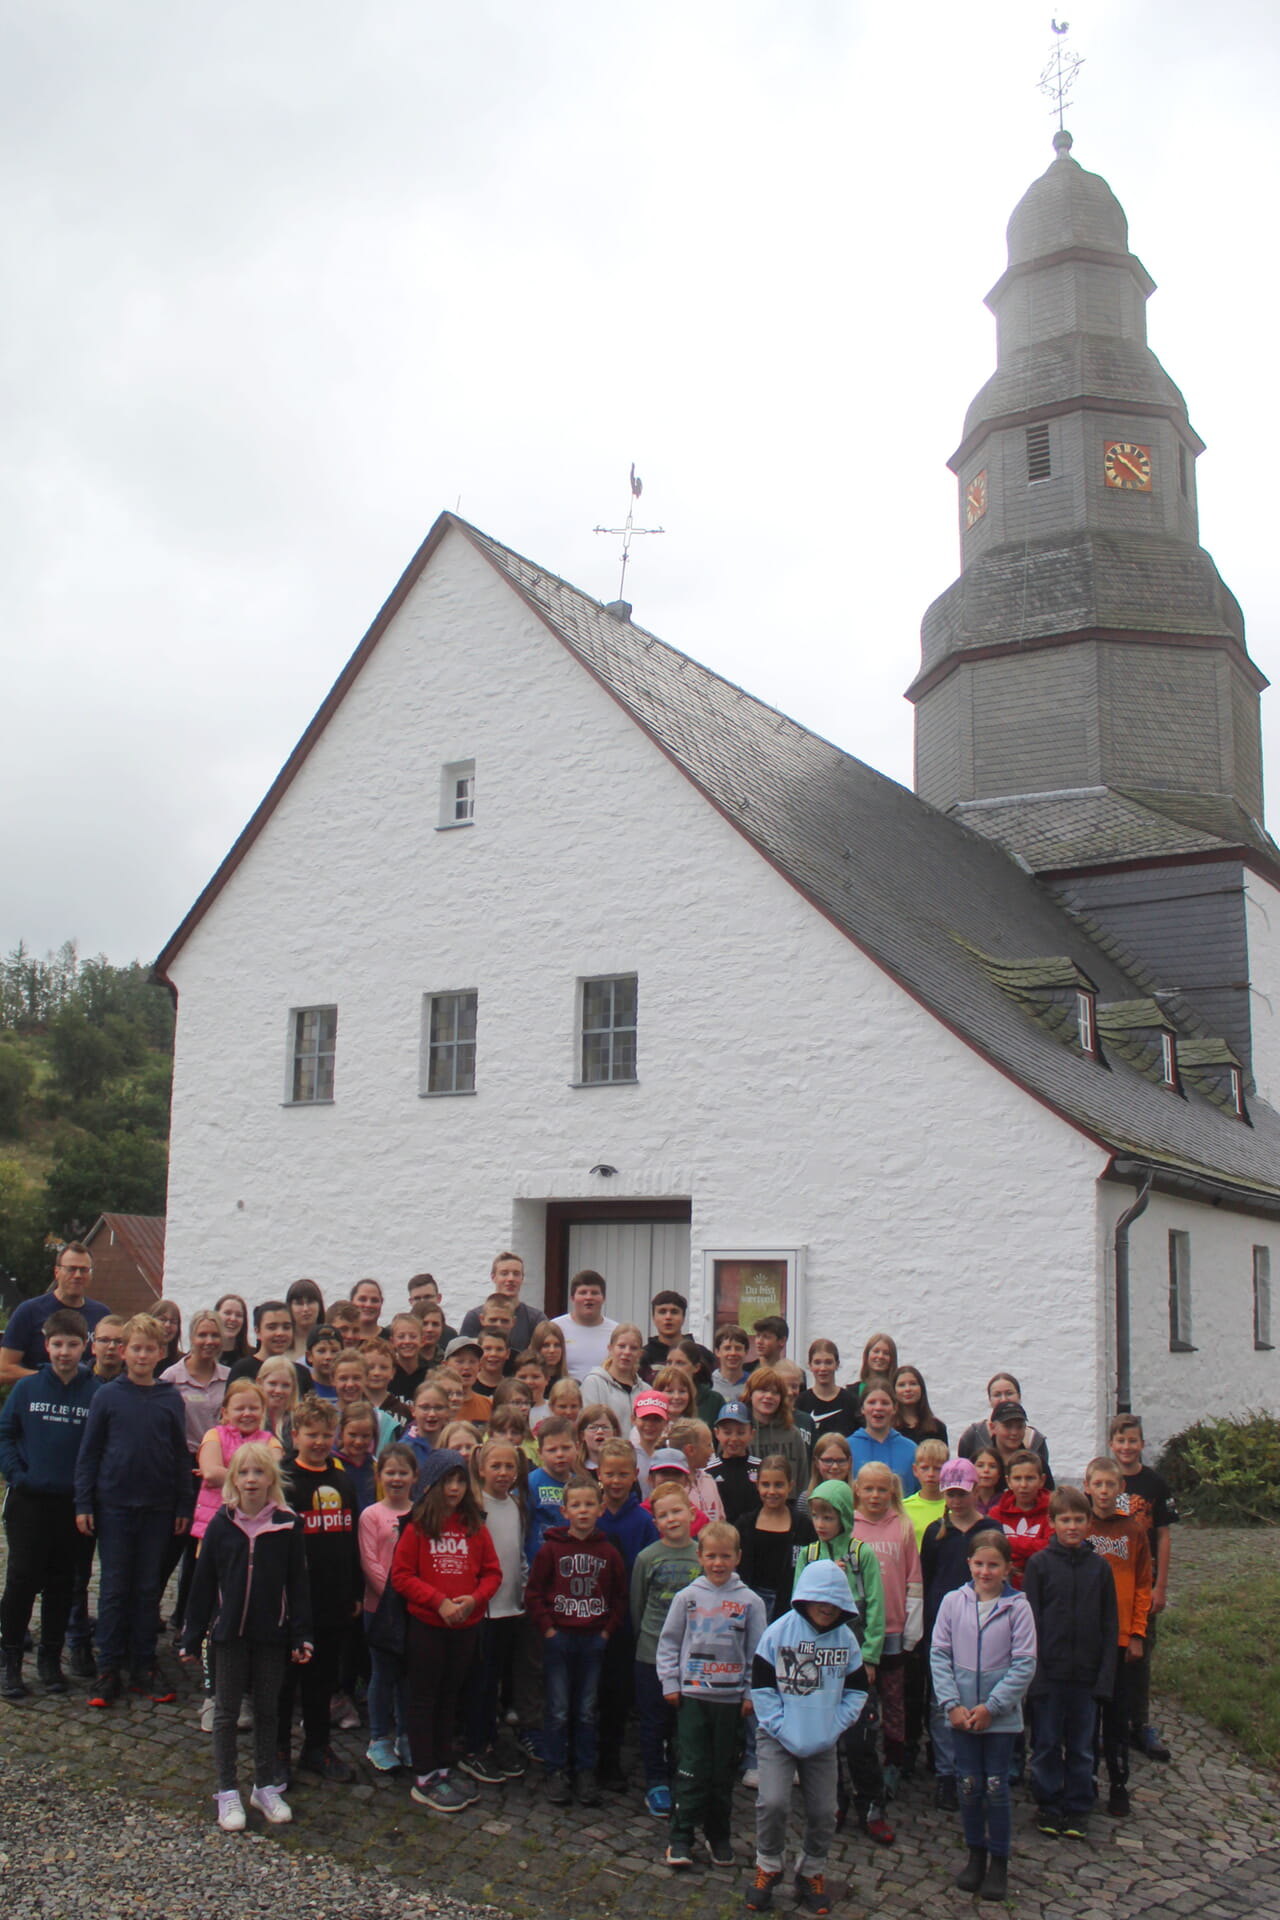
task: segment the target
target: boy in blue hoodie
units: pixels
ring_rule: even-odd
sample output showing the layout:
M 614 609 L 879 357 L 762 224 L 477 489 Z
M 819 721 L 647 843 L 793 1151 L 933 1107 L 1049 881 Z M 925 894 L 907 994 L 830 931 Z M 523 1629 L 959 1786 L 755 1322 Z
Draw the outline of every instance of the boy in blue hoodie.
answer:
M 797 1874 L 797 1900 L 804 1911 L 823 1916 L 831 1911 L 825 1888 L 825 1860 L 835 1831 L 839 1741 L 860 1715 L 867 1696 L 854 1684 L 863 1658 L 850 1624 L 854 1609 L 846 1573 L 835 1561 L 825 1560 L 806 1564 L 799 1572 L 790 1610 L 765 1630 L 753 1658 L 751 1697 L 756 1720 L 759 1781 L 756 1817 L 757 1869 L 745 1906 L 752 1913 L 772 1908 L 774 1887 L 782 1875 L 793 1773 L 798 1773 L 805 1809 L 805 1837 Z
M 8 1549 L 5 1589 L 0 1602 L 0 1698 L 21 1699 L 28 1691 L 22 1677 L 24 1644 L 36 1597 L 41 1597 L 41 1628 L 36 1670 L 46 1692 L 61 1693 L 68 1690 L 61 1663 L 72 1599 L 80 1536 L 75 1523 L 74 1481 L 76 1460 L 95 1385 L 89 1370 L 81 1364 L 88 1338 L 88 1324 L 78 1311 L 61 1307 L 47 1317 L 41 1331 L 50 1360 L 12 1387 L 0 1414 L 0 1469 L 8 1489 L 3 1515 Z
M 735 1864 L 730 1834 L 731 1806 L 743 1718 L 751 1713 L 749 1682 L 755 1650 L 768 1620 L 763 1600 L 743 1583 L 736 1571 L 741 1556 L 739 1531 L 727 1522 L 713 1522 L 702 1530 L 697 1548 L 702 1573 L 672 1599 L 657 1645 L 656 1672 L 667 1705 L 678 1709 L 676 1786 L 665 1862 L 676 1869 L 692 1866 L 692 1846 L 697 1826 L 702 1825 L 712 1865 L 726 1867 Z
M 107 1707 L 120 1696 L 122 1667 L 128 1654 L 131 1691 L 147 1694 L 156 1702 L 173 1701 L 176 1689 L 160 1677 L 155 1665 L 165 1553 L 171 1537 L 188 1530 L 196 1493 L 186 1437 L 185 1405 L 176 1387 L 153 1378 L 167 1348 L 162 1327 L 153 1317 L 139 1313 L 125 1325 L 125 1373 L 99 1389 L 92 1402 L 75 1468 L 75 1521 L 82 1534 L 97 1536 L 100 1562 L 100 1592 L 97 1637 L 98 1678 L 89 1695 L 89 1706 Z
M 598 1530 L 616 1547 L 622 1558 L 629 1588 L 634 1565 L 640 1551 L 658 1539 L 658 1528 L 638 1497 L 636 1455 L 628 1440 L 615 1439 L 605 1442 L 599 1452 L 597 1475 L 603 1499 Z M 605 1791 L 624 1791 L 627 1783 L 621 1764 L 621 1750 L 634 1695 L 633 1672 L 635 1656 L 635 1641 L 629 1613 L 607 1644 L 598 1690 L 599 1738 L 598 1781 Z

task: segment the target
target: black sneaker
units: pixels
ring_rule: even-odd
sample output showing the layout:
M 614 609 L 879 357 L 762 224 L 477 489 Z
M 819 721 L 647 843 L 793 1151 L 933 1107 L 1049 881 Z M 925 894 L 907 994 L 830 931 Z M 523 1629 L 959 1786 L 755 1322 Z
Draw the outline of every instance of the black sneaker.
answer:
M 115 1703 L 121 1695 L 122 1685 L 119 1672 L 114 1670 L 105 1670 L 98 1674 L 89 1692 L 88 1703 L 91 1708 L 105 1709 Z
M 68 1692 L 68 1683 L 62 1667 L 62 1658 L 60 1650 L 41 1648 L 37 1654 L 37 1674 L 46 1692 L 59 1694 Z
M 1063 1816 L 1053 1807 L 1043 1807 L 1037 1812 L 1036 1825 L 1040 1831 L 1052 1837 L 1062 1837 L 1064 1830 Z
M 1120 1818 L 1128 1816 L 1131 1812 L 1130 1797 L 1126 1786 L 1119 1784 L 1112 1784 L 1108 1793 L 1107 1811 L 1110 1816 Z
M 524 1777 L 528 1769 L 525 1757 L 517 1742 L 512 1738 L 500 1735 L 493 1752 L 493 1757 L 505 1780 L 516 1780 Z
M 86 1642 L 73 1644 L 69 1650 L 68 1663 L 70 1673 L 76 1678 L 92 1680 L 96 1677 L 97 1669 L 92 1645 Z
M 1172 1757 L 1170 1749 L 1164 1742 L 1155 1726 L 1149 1725 L 1145 1727 L 1131 1729 L 1131 1747 L 1148 1759 L 1163 1763 L 1169 1762 Z
M 458 1769 L 480 1784 L 502 1785 L 508 1776 L 498 1762 L 495 1752 L 491 1748 L 476 1754 L 467 1754 L 458 1760 Z
M 1069 1813 L 1063 1816 L 1061 1831 L 1063 1837 L 1079 1840 L 1086 1840 L 1088 1836 L 1088 1815 Z
M 567 1806 L 571 1804 L 572 1796 L 569 1779 L 563 1771 L 558 1769 L 551 1769 L 546 1774 L 544 1788 L 545 1797 L 550 1804 L 558 1806 Z
M 714 1839 L 707 1837 L 706 1844 L 708 1853 L 712 1866 L 720 1868 L 733 1868 L 737 1863 L 731 1842 L 727 1837 Z
M 298 1765 L 301 1770 L 316 1774 L 325 1782 L 336 1784 L 349 1784 L 356 1779 L 356 1770 L 338 1756 L 330 1746 L 323 1749 L 304 1749 L 299 1757 Z
M 601 1765 L 597 1771 L 598 1784 L 602 1791 L 613 1793 L 625 1793 L 628 1789 L 628 1781 L 626 1775 L 617 1762 Z
M 579 1804 L 586 1807 L 597 1807 L 600 1803 L 600 1793 L 594 1769 L 582 1769 L 577 1772 L 574 1778 L 574 1794 Z
M 753 1885 L 748 1889 L 745 1899 L 745 1904 L 748 1911 L 757 1912 L 767 1911 L 773 1909 L 773 1894 L 775 1886 L 782 1877 L 780 1873 L 756 1867 Z
M 945 1775 L 938 1778 L 935 1785 L 935 1808 L 941 1811 L 955 1812 L 959 1810 L 958 1788 L 955 1776 Z
M 5 1651 L 0 1658 L 0 1698 L 13 1701 L 26 1697 L 29 1691 L 23 1679 L 23 1654 L 20 1650 L 15 1652 Z
M 157 1667 L 147 1669 L 130 1675 L 129 1689 L 131 1693 L 151 1699 L 154 1703 L 163 1704 L 173 1703 L 177 1699 L 176 1685 L 165 1679 Z

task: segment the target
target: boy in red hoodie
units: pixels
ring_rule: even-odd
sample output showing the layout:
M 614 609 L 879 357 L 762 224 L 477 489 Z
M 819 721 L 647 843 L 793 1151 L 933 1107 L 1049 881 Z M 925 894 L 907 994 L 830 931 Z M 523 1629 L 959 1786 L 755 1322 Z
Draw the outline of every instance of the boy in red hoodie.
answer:
M 1008 1541 L 1012 1555 L 1010 1578 L 1015 1589 L 1023 1588 L 1026 1565 L 1031 1556 L 1046 1547 L 1055 1535 L 1049 1516 L 1049 1494 L 1046 1488 L 1043 1464 L 1038 1455 L 1029 1450 L 1019 1450 L 1006 1462 L 1007 1490 L 996 1503 L 989 1516 L 991 1522 L 1001 1527 Z
M 544 1640 L 546 1783 L 547 1800 L 558 1806 L 570 1803 L 569 1728 L 572 1721 L 576 1796 L 581 1805 L 594 1806 L 600 1802 L 595 1772 L 597 1749 L 597 1691 L 606 1643 L 627 1617 L 627 1583 L 622 1557 L 598 1528 L 602 1497 L 595 1481 L 577 1474 L 568 1480 L 562 1502 L 566 1525 L 549 1527 L 531 1568 L 525 1594 L 525 1610 Z

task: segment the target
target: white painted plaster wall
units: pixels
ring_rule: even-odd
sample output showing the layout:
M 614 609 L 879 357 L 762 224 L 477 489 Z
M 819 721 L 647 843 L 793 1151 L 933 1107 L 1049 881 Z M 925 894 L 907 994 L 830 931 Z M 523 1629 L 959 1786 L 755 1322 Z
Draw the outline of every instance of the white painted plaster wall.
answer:
M 1280 1104 L 1280 891 L 1254 873 L 1246 871 L 1245 897 L 1253 1071 L 1259 1094 L 1272 1105 Z
M 887 1326 L 923 1371 L 952 1433 L 985 1410 L 984 1381 L 999 1364 L 1013 1367 L 1057 1457 L 1082 1460 L 1101 1415 L 1095 1147 L 1020 1091 L 933 1020 L 777 876 L 643 736 L 459 535 L 449 535 L 248 857 L 181 952 L 166 1289 L 189 1307 L 232 1288 L 258 1299 L 306 1273 L 335 1290 L 371 1272 L 399 1299 L 409 1272 L 429 1266 L 456 1314 L 483 1295 L 491 1253 L 512 1241 L 529 1259 L 529 1292 L 539 1298 L 546 1199 L 685 1194 L 692 1198 L 692 1323 L 708 1327 L 700 1276 L 707 1247 L 804 1247 L 804 1331 L 832 1333 L 853 1363 L 868 1332 Z M 575 1090 L 575 981 L 613 971 L 639 973 L 639 1083 Z M 479 1074 L 475 1096 L 423 1100 L 418 1094 L 422 994 L 479 989 Z M 339 1006 L 336 1103 L 302 1110 L 283 1106 L 290 1007 L 331 1001 Z M 437 833 L 440 764 L 476 757 L 476 827 Z M 588 1169 L 602 1160 L 620 1169 L 606 1187 Z
M 1280 1274 L 1280 1223 L 1154 1193 L 1147 1209 L 1130 1228 L 1132 1392 L 1134 1410 L 1143 1415 L 1148 1458 L 1153 1464 L 1167 1439 L 1198 1418 L 1259 1408 L 1280 1412 L 1280 1353 L 1253 1349 L 1252 1249 L 1257 1244 L 1271 1247 L 1273 1272 Z M 1169 1352 L 1169 1231 L 1184 1231 L 1190 1235 L 1192 1353 Z M 1115 1220 L 1135 1200 L 1134 1188 L 1104 1182 L 1099 1189 L 1099 1215 L 1108 1252 L 1113 1245 Z M 1107 1383 L 1106 1414 L 1114 1408 L 1114 1374 Z M 1106 1440 L 1105 1418 L 1096 1432 L 1099 1445 Z

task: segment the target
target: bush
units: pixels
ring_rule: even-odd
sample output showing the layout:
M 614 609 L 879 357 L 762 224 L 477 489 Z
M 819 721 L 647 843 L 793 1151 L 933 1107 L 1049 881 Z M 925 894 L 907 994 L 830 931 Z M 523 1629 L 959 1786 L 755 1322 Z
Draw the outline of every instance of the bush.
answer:
M 1198 1422 L 1169 1440 L 1158 1467 L 1179 1497 L 1187 1515 L 1205 1522 L 1272 1525 L 1280 1522 L 1280 1419 L 1264 1412 L 1246 1412 L 1242 1415 Z

